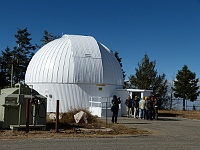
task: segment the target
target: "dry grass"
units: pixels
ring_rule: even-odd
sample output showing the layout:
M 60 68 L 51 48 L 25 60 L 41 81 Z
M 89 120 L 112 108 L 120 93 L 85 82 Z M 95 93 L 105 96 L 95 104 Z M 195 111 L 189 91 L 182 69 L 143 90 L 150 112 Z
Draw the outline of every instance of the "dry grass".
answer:
M 140 130 L 136 128 L 132 128 L 124 125 L 107 123 L 107 124 L 101 120 L 96 116 L 91 115 L 91 113 L 85 110 L 82 110 L 87 113 L 88 119 L 88 123 L 81 122 L 78 124 L 76 124 L 73 117 L 79 110 L 75 109 L 67 113 L 62 114 L 62 119 L 60 120 L 59 129 L 59 133 L 55 133 L 55 122 L 52 120 L 47 119 L 48 121 L 47 126 L 47 130 L 45 131 L 29 131 L 29 134 L 24 131 L 18 131 L 14 132 L 11 130 L 0 130 L 0 139 L 14 139 L 35 138 L 55 138 L 74 137 L 107 137 L 126 136 L 130 136 L 145 135 L 150 134 L 148 131 Z M 200 120 L 200 111 L 184 111 L 164 110 L 159 110 L 160 117 L 161 116 L 167 116 L 180 117 L 192 119 L 196 119 Z
M 188 110 L 184 111 L 182 111 L 178 110 L 180 111 L 174 110 L 159 110 L 160 117 L 161 116 L 168 116 L 179 117 L 191 119 L 195 119 L 200 120 L 200 111 L 186 111 Z
M 97 117 L 98 116 L 92 116 L 90 112 L 86 110 L 82 110 L 83 111 L 87 114 L 87 122 L 86 124 L 83 120 L 76 124 L 74 118 L 74 114 L 75 114 L 80 111 L 82 109 L 74 109 L 66 113 L 61 114 L 62 118 L 60 119 L 59 128 L 59 133 L 55 133 L 55 124 L 54 120 L 49 120 L 51 119 L 47 118 L 47 122 L 46 131 L 29 131 L 29 134 L 24 131 L 16 131 L 14 132 L 10 130 L 0 130 L 0 139 L 11 139 L 32 138 L 54 138 L 73 137 L 106 137 L 125 136 L 129 136 L 144 135 L 149 134 L 149 132 L 126 126 L 118 124 L 113 124 L 104 122 Z

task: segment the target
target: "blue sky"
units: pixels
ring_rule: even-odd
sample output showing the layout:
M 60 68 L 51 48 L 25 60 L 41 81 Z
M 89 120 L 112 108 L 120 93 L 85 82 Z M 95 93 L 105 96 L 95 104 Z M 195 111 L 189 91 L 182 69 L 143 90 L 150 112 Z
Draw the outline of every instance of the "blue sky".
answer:
M 8 45 L 11 49 L 16 45 L 14 35 L 17 31 L 18 28 L 23 29 L 27 27 L 32 39 L 32 44 L 40 44 L 40 40 L 43 35 L 43 31 L 46 30 L 55 35 L 69 34 L 88 35 L 92 36 L 105 45 L 110 49 L 114 51 L 118 51 L 119 55 L 122 59 L 123 69 L 126 73 L 126 78 L 135 73 L 135 69 L 144 56 L 145 52 L 149 57 L 151 62 L 152 61 L 156 60 L 156 69 L 159 74 L 165 73 L 168 80 L 174 80 L 179 69 L 180 71 L 185 63 L 191 71 L 196 73 L 196 77 L 200 78 L 200 0 L 39 0 L 0 0 L 0 50 L 4 50 Z

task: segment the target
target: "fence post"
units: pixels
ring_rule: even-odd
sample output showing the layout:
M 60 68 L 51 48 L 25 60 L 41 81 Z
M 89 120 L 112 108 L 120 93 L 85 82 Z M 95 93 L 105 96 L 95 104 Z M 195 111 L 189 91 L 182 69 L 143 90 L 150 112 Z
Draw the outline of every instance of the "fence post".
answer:
M 29 131 L 29 118 L 30 104 L 30 100 L 28 98 L 26 101 L 26 133 L 30 132 Z
M 59 100 L 57 100 L 56 103 L 56 122 L 55 129 L 56 133 L 60 132 L 58 131 L 59 127 Z
M 107 125 L 107 101 L 106 103 L 106 127 Z

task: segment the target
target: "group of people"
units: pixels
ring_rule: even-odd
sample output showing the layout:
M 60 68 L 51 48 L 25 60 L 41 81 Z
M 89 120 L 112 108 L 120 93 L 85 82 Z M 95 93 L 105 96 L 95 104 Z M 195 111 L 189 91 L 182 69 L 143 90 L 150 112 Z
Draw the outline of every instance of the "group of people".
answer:
M 131 99 L 131 98 L 129 95 L 125 102 L 127 111 L 127 117 L 132 117 L 133 115 L 133 118 L 148 119 L 146 120 L 158 119 L 158 104 L 156 99 L 152 96 L 148 97 L 149 96 L 144 97 L 141 99 L 137 96 L 134 97 L 134 99 Z
M 158 119 L 158 103 L 156 99 L 152 96 L 148 97 L 149 96 L 144 97 L 141 99 L 137 96 L 134 97 L 134 99 L 131 99 L 130 95 L 129 95 L 125 102 L 127 113 L 127 117 L 131 117 L 133 116 L 134 118 L 147 119 L 147 120 Z M 121 104 L 121 101 L 119 96 L 118 99 L 116 95 L 114 95 L 113 98 L 112 103 L 112 107 L 111 109 L 113 113 L 112 118 L 112 123 L 117 123 L 117 120 L 119 108 L 119 104 Z

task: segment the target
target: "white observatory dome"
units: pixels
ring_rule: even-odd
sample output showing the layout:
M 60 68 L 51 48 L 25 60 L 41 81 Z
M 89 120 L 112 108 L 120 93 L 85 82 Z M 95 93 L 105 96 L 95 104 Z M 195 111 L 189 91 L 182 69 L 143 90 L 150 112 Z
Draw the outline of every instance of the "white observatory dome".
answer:
M 25 79 L 25 83 L 29 85 L 41 94 L 47 97 L 47 112 L 55 112 L 56 106 L 56 100 L 60 100 L 60 109 L 63 113 L 73 108 L 88 108 L 90 104 L 89 103 L 92 97 L 108 97 L 112 96 L 115 92 L 116 88 L 122 88 L 124 83 L 123 78 L 122 70 L 119 63 L 115 57 L 109 49 L 102 44 L 96 41 L 93 37 L 89 36 L 67 35 L 63 35 L 62 37 L 51 42 L 42 47 L 33 57 L 30 62 L 27 69 Z

